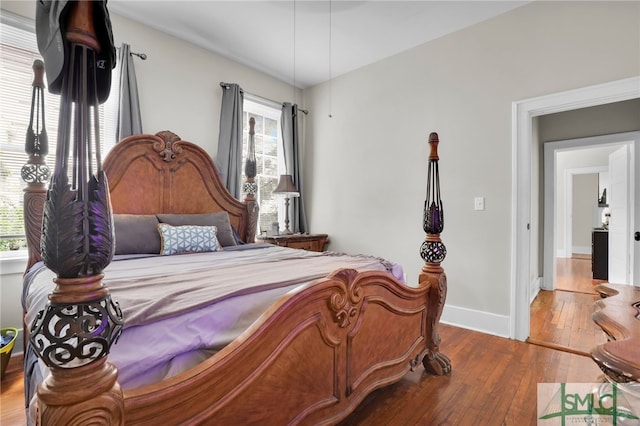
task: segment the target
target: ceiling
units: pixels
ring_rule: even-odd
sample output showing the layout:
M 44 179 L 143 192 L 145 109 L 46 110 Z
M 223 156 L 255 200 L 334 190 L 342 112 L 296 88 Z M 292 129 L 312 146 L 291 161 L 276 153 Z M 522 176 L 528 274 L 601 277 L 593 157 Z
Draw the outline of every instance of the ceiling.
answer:
M 521 6 L 529 1 L 361 1 L 328 0 L 268 1 L 143 1 L 109 0 L 109 11 L 177 37 L 301 88 L 309 87 L 369 64 Z M 144 52 L 145 46 L 133 46 L 132 50 Z

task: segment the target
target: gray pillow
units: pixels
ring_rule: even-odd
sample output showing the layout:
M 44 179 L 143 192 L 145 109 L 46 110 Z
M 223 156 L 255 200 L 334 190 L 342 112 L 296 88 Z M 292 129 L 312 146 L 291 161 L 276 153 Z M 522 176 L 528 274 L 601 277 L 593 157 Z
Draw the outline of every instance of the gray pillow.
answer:
M 222 246 L 224 247 L 237 245 L 229 219 L 228 212 L 222 211 L 223 212 L 196 214 L 157 214 L 156 216 L 161 223 L 166 223 L 175 226 L 187 225 L 212 226 L 217 226 L 217 238 Z
M 157 228 L 159 221 L 155 215 L 115 214 L 113 215 L 115 238 L 115 254 L 160 254 L 160 236 Z

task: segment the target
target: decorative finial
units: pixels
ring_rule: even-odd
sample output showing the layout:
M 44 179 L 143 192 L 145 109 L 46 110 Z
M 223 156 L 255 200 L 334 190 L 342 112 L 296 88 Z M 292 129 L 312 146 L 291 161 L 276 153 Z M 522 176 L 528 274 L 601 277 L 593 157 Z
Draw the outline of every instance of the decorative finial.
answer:
M 423 217 L 423 228 L 427 235 L 427 240 L 421 245 L 421 256 L 427 264 L 438 265 L 446 257 L 446 249 L 439 236 L 444 227 L 444 214 L 440 191 L 438 156 L 437 149 L 439 142 L 438 133 L 432 132 L 429 136 L 429 143 L 431 148 L 429 158 L 427 182 L 427 192 L 424 206 Z
M 44 89 L 44 74 L 45 70 L 43 61 L 39 59 L 35 59 L 32 68 L 34 72 L 34 80 L 31 86 Z
M 437 150 L 439 142 L 438 134 L 436 132 L 432 132 L 429 136 L 429 142 L 428 142 L 431 148 L 430 154 L 429 156 L 429 160 L 439 160 L 438 154 Z

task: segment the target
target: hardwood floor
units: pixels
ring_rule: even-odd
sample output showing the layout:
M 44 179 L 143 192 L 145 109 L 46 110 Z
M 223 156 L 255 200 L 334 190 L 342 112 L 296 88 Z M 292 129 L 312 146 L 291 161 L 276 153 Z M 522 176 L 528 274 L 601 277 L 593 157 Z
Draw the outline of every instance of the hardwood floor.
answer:
M 594 362 L 587 357 L 450 326 L 444 324 L 441 328 L 442 351 L 451 358 L 453 369 L 451 375 L 440 377 L 425 375 L 422 366 L 406 375 L 400 382 L 376 391 L 367 397 L 354 413 L 342 422 L 340 426 L 450 425 L 536 425 L 536 405 L 537 383 L 578 382 L 595 382 L 601 373 Z M 0 425 L 24 426 L 23 394 L 21 358 L 13 358 L 10 363 L 2 387 L 0 402 Z
M 594 302 L 601 297 L 594 294 L 577 293 L 560 290 L 553 291 L 541 291 L 531 305 L 531 330 L 528 342 L 574 352 L 589 357 L 589 351 L 596 346 L 606 342 L 606 337 L 604 333 L 591 319 Z
M 398 383 L 379 390 L 367 397 L 354 413 L 339 426 L 375 425 L 537 425 L 536 407 L 537 383 L 580 382 L 595 382 L 601 373 L 590 358 L 570 353 L 449 326 L 443 325 L 441 332 L 443 352 L 452 359 L 452 372 L 450 376 L 438 377 L 425 375 L 421 368 L 408 374 Z
M 362 425 L 537 425 L 536 400 L 538 383 L 596 382 L 602 375 L 588 352 L 598 344 L 606 342 L 606 336 L 591 319 L 593 304 L 599 297 L 592 287 L 605 281 L 591 279 L 591 258 L 558 259 L 557 292 L 541 291 L 531 305 L 531 334 L 529 344 L 446 326 L 442 327 L 442 351 L 451 357 L 453 369 L 451 377 L 426 377 L 419 371 L 410 373 L 399 383 L 371 394 L 346 421 L 339 426 Z
M 453 371 L 450 376 L 438 377 L 425 375 L 421 366 L 408 374 L 398 383 L 378 390 L 369 395 L 349 417 L 341 422 L 339 426 L 417 425 L 537 425 L 536 400 L 538 383 L 579 382 L 596 382 L 601 374 L 594 361 L 586 353 L 599 342 L 604 342 L 604 333 L 597 331 L 590 318 L 593 304 L 597 297 L 585 282 L 576 283 L 587 278 L 582 274 L 563 272 L 565 278 L 574 275 L 577 291 L 541 292 L 532 305 L 531 331 L 533 344 L 503 338 L 446 325 L 441 326 L 442 352 L 450 357 Z M 14 357 L 1 384 L 0 409 L 0 425 L 24 426 L 22 358 Z M 562 271 L 580 271 L 585 265 L 579 263 L 564 265 Z
M 23 374 L 23 369 L 22 367 L 23 359 L 21 355 L 11 357 L 6 371 L 5 376 L 0 383 L 0 425 L 4 426 L 25 425 L 24 395 Z
M 594 286 L 606 282 L 602 280 L 592 280 L 591 259 L 583 257 L 557 258 L 556 291 L 540 291 L 531 305 L 531 312 L 530 335 L 528 342 L 589 356 L 589 351 L 596 346 L 606 342 L 606 337 L 603 331 L 592 322 L 593 304 L 600 297 L 594 290 Z
M 607 282 L 606 280 L 596 280 L 592 279 L 592 273 L 591 256 L 575 255 L 571 258 L 556 258 L 556 288 L 559 290 L 592 294 L 597 294 L 592 288 L 596 285 Z

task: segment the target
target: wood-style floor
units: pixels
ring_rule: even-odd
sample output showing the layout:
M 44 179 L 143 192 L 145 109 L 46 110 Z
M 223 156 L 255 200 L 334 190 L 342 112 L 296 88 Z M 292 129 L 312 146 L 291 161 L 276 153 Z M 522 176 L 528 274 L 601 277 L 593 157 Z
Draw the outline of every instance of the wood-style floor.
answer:
M 354 413 L 342 422 L 339 426 L 364 425 L 370 426 L 424 425 L 537 425 L 536 406 L 537 383 L 593 382 L 598 380 L 601 373 L 592 360 L 579 352 L 603 337 L 589 331 L 590 311 L 587 306 L 590 299 L 593 304 L 594 295 L 556 290 L 557 300 L 549 295 L 539 295 L 532 307 L 532 334 L 541 339 L 549 339 L 549 347 L 516 341 L 446 325 L 441 326 L 441 351 L 450 357 L 453 368 L 451 375 L 442 377 L 428 376 L 421 367 L 406 375 L 400 382 L 376 391 L 367 397 Z M 22 358 L 13 357 L 1 385 L 0 408 L 0 425 L 24 426 Z M 566 344 L 569 350 L 553 349 Z M 577 337 L 580 333 L 591 337 Z M 574 300 L 567 295 L 578 295 Z
M 531 305 L 531 317 L 529 342 L 569 351 L 588 356 L 591 349 L 598 345 L 606 342 L 606 337 L 602 330 L 591 320 L 594 302 L 601 297 L 595 292 L 593 287 L 606 281 L 592 279 L 591 264 L 591 258 L 575 257 L 573 258 L 556 258 L 557 271 L 556 280 L 556 291 L 540 291 Z

